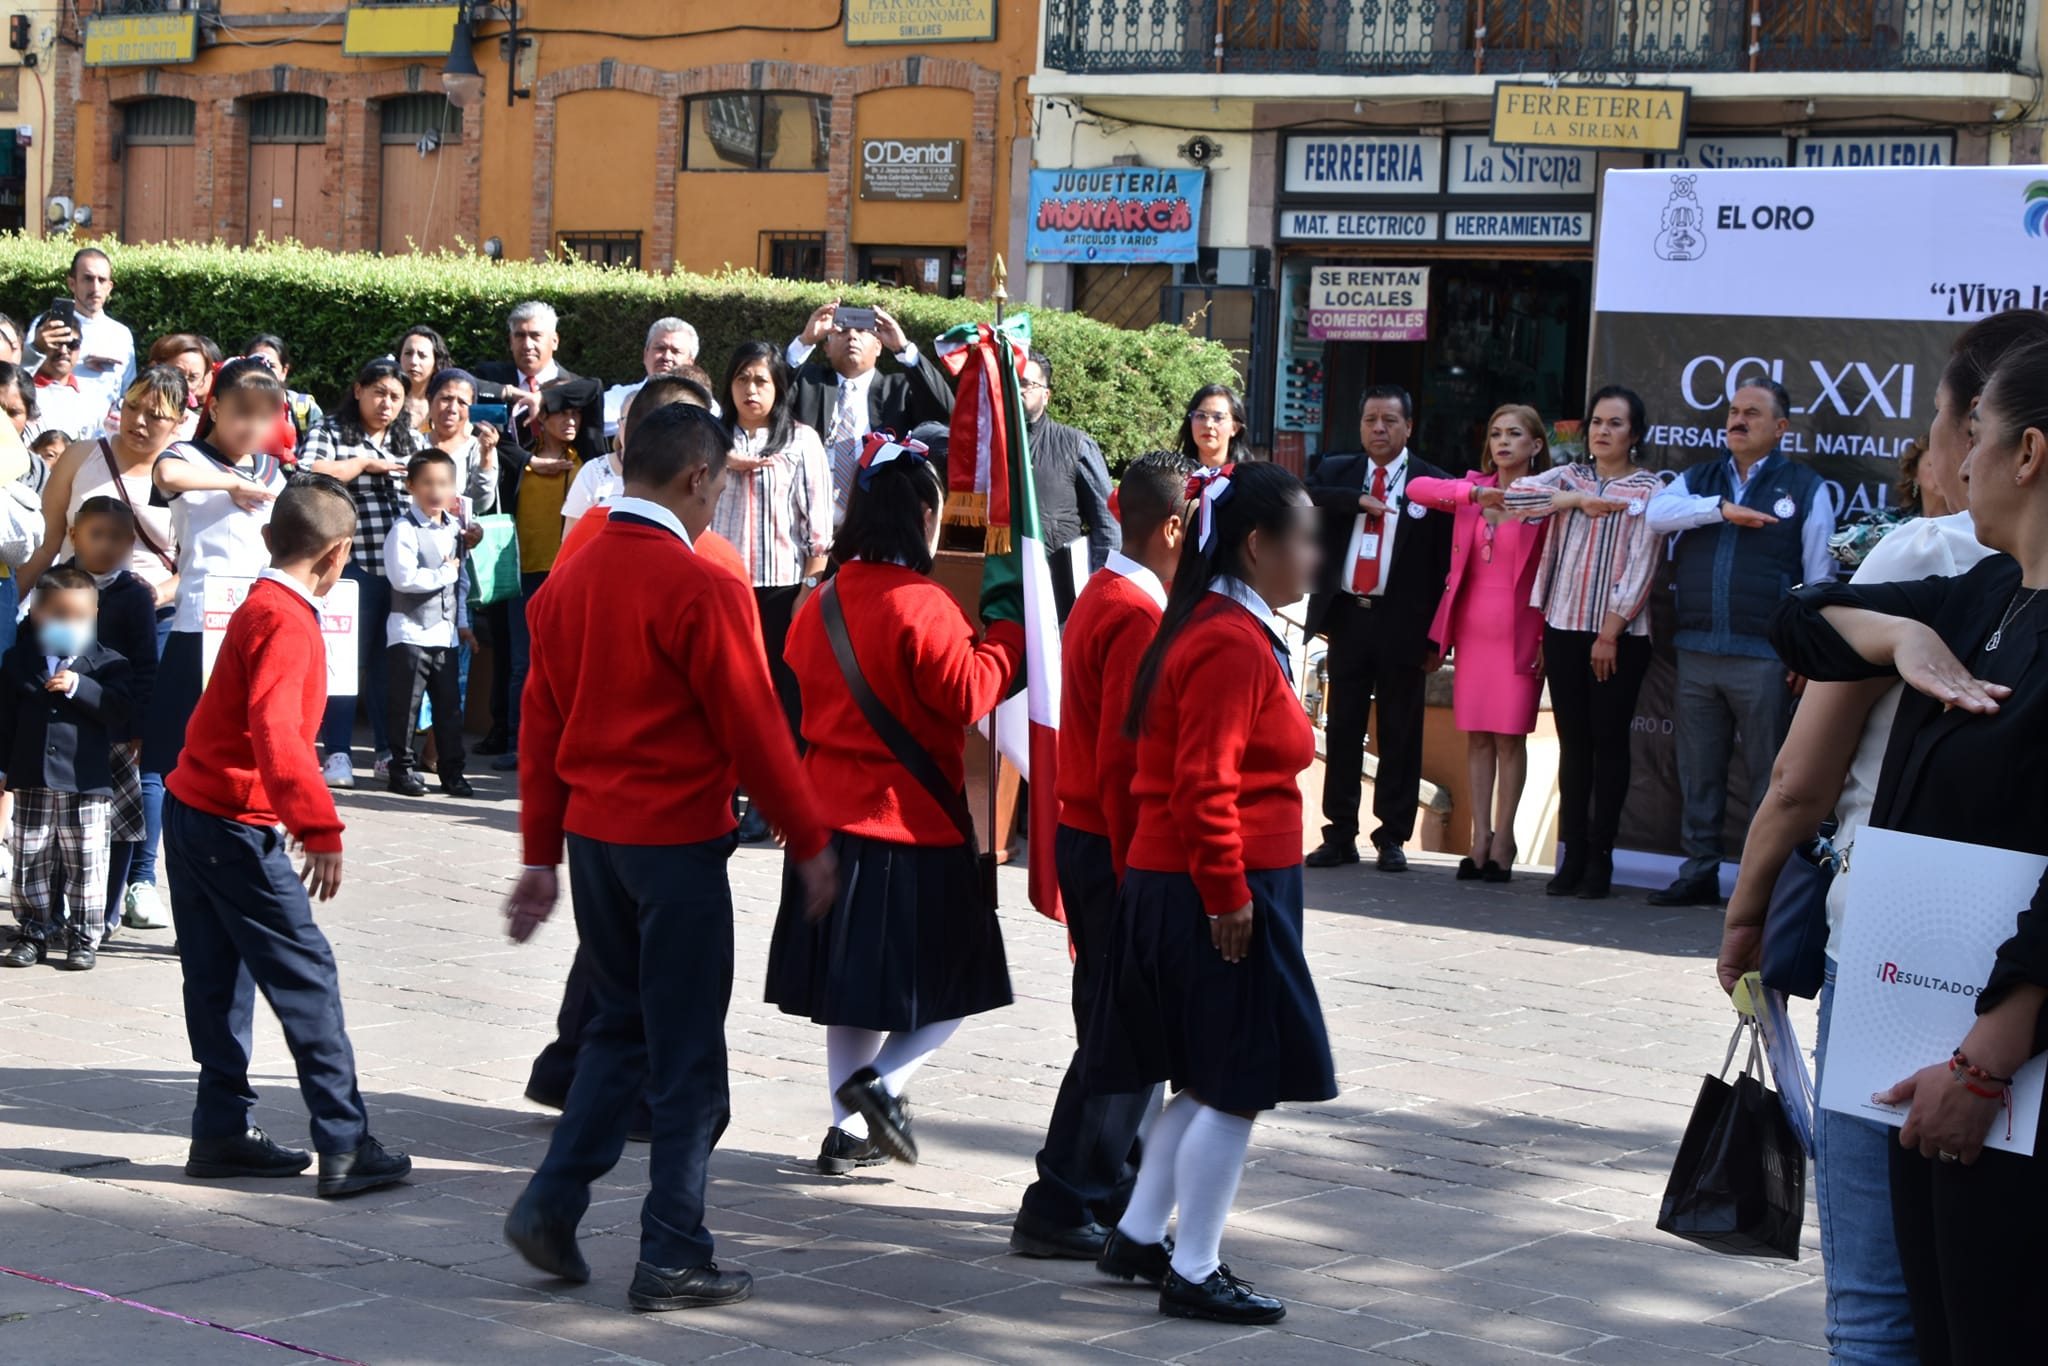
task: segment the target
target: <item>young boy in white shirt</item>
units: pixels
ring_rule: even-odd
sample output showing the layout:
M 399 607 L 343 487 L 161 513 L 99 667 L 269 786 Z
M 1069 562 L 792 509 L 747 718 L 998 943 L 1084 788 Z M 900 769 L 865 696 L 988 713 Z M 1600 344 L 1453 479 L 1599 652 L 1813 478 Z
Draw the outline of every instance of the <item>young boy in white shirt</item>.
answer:
M 388 620 L 388 725 L 393 747 L 388 782 L 390 792 L 408 796 L 424 795 L 428 787 L 417 770 L 414 742 L 423 697 L 431 700 L 439 782 L 444 795 L 467 799 L 475 792 L 464 776 L 466 755 L 462 732 L 463 705 L 459 683 L 459 646 L 471 638 L 467 599 L 466 551 L 480 538 L 480 529 L 464 524 L 454 461 L 446 452 L 431 447 L 411 459 L 406 477 L 414 505 L 392 528 L 385 545 L 386 574 L 391 584 L 392 610 Z

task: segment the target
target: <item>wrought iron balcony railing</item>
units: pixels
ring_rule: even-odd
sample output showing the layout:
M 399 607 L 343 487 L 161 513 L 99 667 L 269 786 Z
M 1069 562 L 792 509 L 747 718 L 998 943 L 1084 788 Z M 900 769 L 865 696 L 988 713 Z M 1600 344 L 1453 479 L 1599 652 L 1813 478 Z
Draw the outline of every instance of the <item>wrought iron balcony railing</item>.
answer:
M 1048 0 L 1045 66 L 1074 74 L 1219 73 L 1348 75 L 1903 70 L 1987 72 L 2016 71 L 2023 45 L 2026 0 Z

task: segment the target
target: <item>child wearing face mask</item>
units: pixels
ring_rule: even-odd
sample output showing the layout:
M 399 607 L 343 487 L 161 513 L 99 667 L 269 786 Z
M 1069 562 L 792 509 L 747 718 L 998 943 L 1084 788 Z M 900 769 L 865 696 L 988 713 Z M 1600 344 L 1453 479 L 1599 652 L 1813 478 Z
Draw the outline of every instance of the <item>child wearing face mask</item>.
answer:
M 2 783 L 15 794 L 11 836 L 15 853 L 15 899 L 19 928 L 15 941 L 0 957 L 0 966 L 32 967 L 63 947 L 67 970 L 84 971 L 94 967 L 107 904 L 110 811 L 112 798 L 111 737 L 127 725 L 131 666 L 120 654 L 96 642 L 98 591 L 91 575 L 75 567 L 58 566 L 46 571 L 37 584 L 30 629 L 0 660 L 0 753 L 7 765 Z

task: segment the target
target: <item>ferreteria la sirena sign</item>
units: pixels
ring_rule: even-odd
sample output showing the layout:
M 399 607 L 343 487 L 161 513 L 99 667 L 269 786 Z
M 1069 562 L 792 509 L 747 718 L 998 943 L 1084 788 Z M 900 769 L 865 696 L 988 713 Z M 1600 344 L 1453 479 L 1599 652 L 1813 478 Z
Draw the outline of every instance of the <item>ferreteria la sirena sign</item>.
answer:
M 1650 153 L 1681 151 L 1685 146 L 1690 90 L 1680 86 L 1624 87 L 1505 82 L 1496 85 L 1491 138 L 1495 144 L 1541 147 L 1604 149 Z

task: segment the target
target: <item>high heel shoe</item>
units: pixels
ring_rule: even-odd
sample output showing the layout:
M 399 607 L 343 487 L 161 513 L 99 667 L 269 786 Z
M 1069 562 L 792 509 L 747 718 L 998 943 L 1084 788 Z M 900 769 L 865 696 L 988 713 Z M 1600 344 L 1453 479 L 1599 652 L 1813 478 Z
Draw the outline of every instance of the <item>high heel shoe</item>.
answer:
M 1505 864 L 1489 858 L 1482 869 L 1482 878 L 1486 883 L 1505 883 L 1512 880 L 1512 870 L 1517 852 L 1517 847 L 1511 844 Z
M 1480 880 L 1484 874 L 1484 870 L 1470 856 L 1460 859 L 1455 875 L 1455 880 L 1463 881 Z M 1490 869 L 1493 865 L 1490 860 L 1485 866 Z

